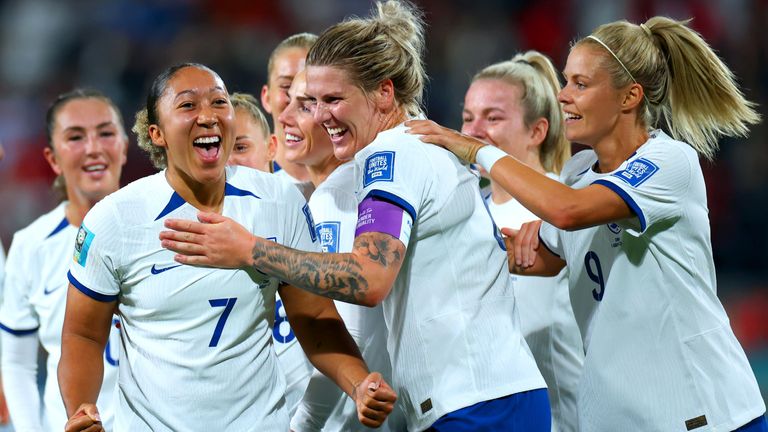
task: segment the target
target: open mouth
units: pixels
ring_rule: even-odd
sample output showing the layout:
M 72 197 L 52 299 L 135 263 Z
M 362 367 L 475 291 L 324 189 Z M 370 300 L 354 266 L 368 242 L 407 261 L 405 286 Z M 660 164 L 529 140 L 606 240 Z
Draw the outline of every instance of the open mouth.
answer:
M 565 119 L 566 121 L 573 120 L 579 120 L 583 117 L 581 116 L 576 114 L 565 112 Z
M 83 167 L 82 170 L 87 173 L 95 173 L 97 174 L 102 172 L 106 170 L 108 165 L 104 164 L 92 164 Z
M 341 127 L 329 128 L 327 127 L 326 129 L 331 139 L 332 143 L 336 144 L 343 136 L 348 130 L 349 129 Z
M 217 136 L 210 136 L 206 137 L 201 137 L 194 140 L 193 145 L 196 151 L 202 158 L 204 162 L 214 162 L 218 160 L 221 144 L 221 137 Z
M 300 137 L 296 135 L 290 133 L 286 133 L 285 136 L 285 141 L 286 145 L 290 146 L 294 146 L 302 141 L 303 141 L 303 137 Z

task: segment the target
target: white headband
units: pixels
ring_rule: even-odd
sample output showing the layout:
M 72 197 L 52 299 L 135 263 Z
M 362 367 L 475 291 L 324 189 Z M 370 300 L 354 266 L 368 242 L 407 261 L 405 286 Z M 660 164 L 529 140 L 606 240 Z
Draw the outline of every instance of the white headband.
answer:
M 598 38 L 592 35 L 586 37 L 597 42 L 605 48 L 615 59 L 631 78 L 633 82 L 637 84 L 637 82 L 633 76 L 627 68 L 614 52 L 614 51 L 609 48 L 605 43 Z

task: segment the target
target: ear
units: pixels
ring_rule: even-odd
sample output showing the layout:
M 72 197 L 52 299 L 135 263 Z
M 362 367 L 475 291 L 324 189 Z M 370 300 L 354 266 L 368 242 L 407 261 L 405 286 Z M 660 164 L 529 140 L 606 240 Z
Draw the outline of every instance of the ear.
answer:
M 167 147 L 167 143 L 165 142 L 163 134 L 158 125 L 154 124 L 148 127 L 148 134 L 150 138 L 154 145 L 161 147 Z
M 631 110 L 639 106 L 643 100 L 644 94 L 644 90 L 641 85 L 636 83 L 632 83 L 626 91 L 622 103 L 622 108 L 625 110 Z
M 546 137 L 548 132 L 549 125 L 548 120 L 542 117 L 538 119 L 531 125 L 530 130 L 530 134 L 531 142 L 534 147 L 538 147 L 542 144 Z
M 270 134 L 267 144 L 267 157 L 269 161 L 275 160 L 274 159 L 276 155 L 278 142 L 277 140 L 277 136 L 274 134 Z
M 122 158 L 121 165 L 125 165 L 127 161 L 127 156 L 129 144 L 130 143 L 128 137 L 123 132 L 123 137 L 124 141 L 123 145 Z
M 264 84 L 261 89 L 260 98 L 263 109 L 269 114 L 272 114 L 270 104 L 269 93 L 269 89 L 267 84 Z
M 377 108 L 384 112 L 388 112 L 394 107 L 395 103 L 395 91 L 393 83 L 391 79 L 386 79 L 380 82 L 378 87 L 375 91 L 375 100 Z
M 46 146 L 43 151 L 44 157 L 50 166 L 53 171 L 57 176 L 62 174 L 62 169 L 58 164 L 56 159 L 56 155 L 52 148 L 48 146 Z

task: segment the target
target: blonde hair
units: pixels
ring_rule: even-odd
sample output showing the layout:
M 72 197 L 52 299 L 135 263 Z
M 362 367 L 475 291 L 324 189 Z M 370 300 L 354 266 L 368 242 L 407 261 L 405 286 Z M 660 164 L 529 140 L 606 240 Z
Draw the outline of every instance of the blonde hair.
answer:
M 134 125 L 133 125 L 131 130 L 136 134 L 138 146 L 143 150 L 148 153 L 151 162 L 154 167 L 161 170 L 167 167 L 167 157 L 165 148 L 154 145 L 149 135 L 149 129 L 148 112 L 146 108 L 143 108 L 136 113 Z
M 612 55 L 604 56 L 603 66 L 608 69 L 615 87 L 623 87 L 635 81 L 643 87 L 645 97 L 641 104 L 642 119 L 647 127 L 655 127 L 660 118 L 665 120 L 673 137 L 689 143 L 705 158 L 712 160 L 718 147 L 718 138 L 722 136 L 747 136 L 748 125 L 758 123 L 761 117 L 755 110 L 756 105 L 746 100 L 737 85 L 733 74 L 698 33 L 687 27 L 690 20 L 678 21 L 665 17 L 653 17 L 640 26 L 623 20 L 600 26 L 589 36 L 578 41 L 573 47 L 589 43 Z
M 235 110 L 240 109 L 244 110 L 260 128 L 263 139 L 266 140 L 269 138 L 270 132 L 266 117 L 258 106 L 259 102 L 253 95 L 246 93 L 236 93 L 238 92 L 230 94 L 230 100 Z
M 310 50 L 307 57 L 307 65 L 339 67 L 348 72 L 352 80 L 365 92 L 373 91 L 383 80 L 391 79 L 394 85 L 396 102 L 411 116 L 420 115 L 424 85 L 427 79 L 423 62 L 424 40 L 424 26 L 420 11 L 410 4 L 403 1 L 390 0 L 385 2 L 377 2 L 375 11 L 370 18 L 351 18 L 332 26 L 323 32 Z
M 268 60 L 268 67 L 267 86 L 271 84 L 269 81 L 273 70 L 276 57 L 284 50 L 292 48 L 300 48 L 308 51 L 314 44 L 319 37 L 315 34 L 303 32 L 305 33 L 300 33 L 290 36 L 279 43 L 272 52 Z
M 520 104 L 524 111 L 523 120 L 526 127 L 530 127 L 540 118 L 546 119 L 548 123 L 548 129 L 545 137 L 539 148 L 539 159 L 544 169 L 548 172 L 559 173 L 565 162 L 571 157 L 570 144 L 563 133 L 563 114 L 557 96 L 561 88 L 557 72 L 550 59 L 546 56 L 537 51 L 532 50 L 514 56 L 511 60 L 500 62 L 484 68 L 473 77 L 472 82 L 482 79 L 496 79 L 520 88 L 521 92 Z

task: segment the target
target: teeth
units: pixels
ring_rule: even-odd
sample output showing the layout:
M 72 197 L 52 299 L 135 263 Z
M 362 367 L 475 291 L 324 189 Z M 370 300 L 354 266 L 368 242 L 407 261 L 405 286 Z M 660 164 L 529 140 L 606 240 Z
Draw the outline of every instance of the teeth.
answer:
M 327 128 L 328 133 L 331 135 L 341 134 L 343 132 L 347 130 L 344 128 L 338 127 L 340 128 Z
M 565 113 L 566 120 L 567 119 L 579 119 L 582 117 L 580 116 L 575 114 L 569 113 Z
M 102 164 L 97 164 L 99 165 L 93 165 L 85 167 L 85 171 L 88 172 L 100 171 L 106 169 L 106 165 Z
M 302 138 L 299 137 L 295 135 L 288 133 L 286 133 L 285 137 L 286 141 L 292 141 L 294 142 L 301 141 Z
M 220 137 L 216 136 L 213 136 L 209 137 L 201 137 L 194 140 L 194 144 L 216 144 L 220 142 Z

